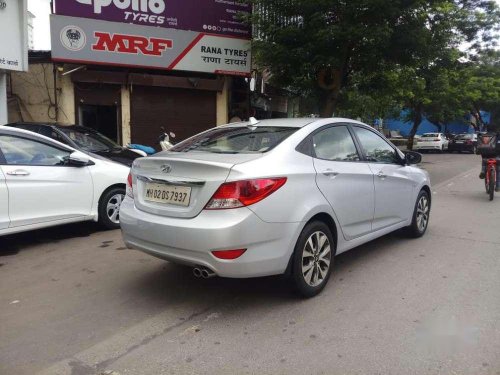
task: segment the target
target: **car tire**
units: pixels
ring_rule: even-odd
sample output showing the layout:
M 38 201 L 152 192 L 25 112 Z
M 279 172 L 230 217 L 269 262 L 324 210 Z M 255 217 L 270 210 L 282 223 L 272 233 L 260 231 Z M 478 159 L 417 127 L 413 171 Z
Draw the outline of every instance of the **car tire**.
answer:
M 414 238 L 419 238 L 423 236 L 426 232 L 429 224 L 430 216 L 431 203 L 429 193 L 425 190 L 421 190 L 417 198 L 412 218 L 412 222 L 410 226 L 406 227 L 406 233 L 409 237 Z
M 114 187 L 104 192 L 99 202 L 98 211 L 98 221 L 100 225 L 106 229 L 112 230 L 120 228 L 119 217 L 119 212 L 121 203 L 124 198 L 126 193 L 124 188 L 118 187 Z
M 295 291 L 301 296 L 307 298 L 314 297 L 322 291 L 328 282 L 333 266 L 336 247 L 331 231 L 327 225 L 320 221 L 314 221 L 306 225 L 299 237 L 294 250 L 293 256 L 291 277 Z

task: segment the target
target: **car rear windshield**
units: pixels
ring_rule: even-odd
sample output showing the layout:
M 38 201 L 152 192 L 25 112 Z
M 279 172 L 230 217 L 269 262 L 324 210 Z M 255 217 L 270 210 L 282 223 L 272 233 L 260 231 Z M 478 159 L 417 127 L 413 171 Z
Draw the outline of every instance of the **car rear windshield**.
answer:
M 425 134 L 421 136 L 424 138 L 434 138 L 439 137 L 439 134 L 434 134 L 435 133 L 431 134 Z
M 458 140 L 469 140 L 473 139 L 473 135 L 471 134 L 465 134 L 463 135 L 459 135 L 455 138 Z
M 292 134 L 298 130 L 297 128 L 279 127 L 259 127 L 244 126 L 240 127 L 233 127 L 213 129 L 207 132 L 200 134 L 180 143 L 170 150 L 172 152 L 204 152 L 230 154 L 263 153 L 269 151 L 278 145 Z

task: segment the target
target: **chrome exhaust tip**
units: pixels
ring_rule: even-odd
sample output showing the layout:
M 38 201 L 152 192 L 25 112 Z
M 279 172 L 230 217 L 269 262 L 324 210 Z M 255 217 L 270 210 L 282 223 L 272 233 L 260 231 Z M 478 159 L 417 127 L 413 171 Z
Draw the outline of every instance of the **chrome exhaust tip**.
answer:
M 201 278 L 202 276 L 202 270 L 199 268 L 194 268 L 193 271 L 193 275 L 197 278 Z
M 212 278 L 216 276 L 216 274 L 212 271 L 206 268 L 203 268 L 201 272 L 203 278 L 206 279 Z

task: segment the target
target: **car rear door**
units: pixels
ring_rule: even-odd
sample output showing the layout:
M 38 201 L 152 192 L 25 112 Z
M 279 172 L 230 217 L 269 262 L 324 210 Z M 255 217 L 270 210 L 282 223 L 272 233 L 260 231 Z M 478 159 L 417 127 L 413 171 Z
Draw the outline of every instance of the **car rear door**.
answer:
M 83 217 L 90 215 L 93 197 L 93 183 L 87 166 L 79 168 L 65 165 L 65 161 L 72 151 L 60 148 L 55 144 L 22 135 L 0 134 L 0 147 L 5 159 L 0 167 L 5 179 L 9 194 L 9 208 L 10 226 L 15 227 L 59 220 Z
M 347 125 L 333 125 L 316 131 L 312 136 L 312 143 L 314 163 L 317 174 L 316 181 L 319 188 L 334 210 L 345 238 L 351 240 L 371 232 L 374 212 L 374 179 L 373 174 L 367 163 L 362 161 Z
M 408 220 L 413 212 L 413 206 L 415 202 L 412 201 L 414 183 L 411 177 L 410 167 L 406 166 L 401 163 L 402 159 L 394 147 L 378 134 L 364 127 L 357 126 L 353 126 L 354 132 L 361 147 L 366 161 L 374 175 L 375 195 L 375 212 L 373 222 L 373 230 L 376 231 Z

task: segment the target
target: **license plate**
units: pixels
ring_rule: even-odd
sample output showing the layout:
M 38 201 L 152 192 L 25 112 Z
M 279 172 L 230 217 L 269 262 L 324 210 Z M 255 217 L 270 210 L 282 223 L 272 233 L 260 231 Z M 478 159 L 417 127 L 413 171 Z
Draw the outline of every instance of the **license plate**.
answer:
M 457 144 L 462 144 L 465 142 L 463 141 L 456 141 Z
M 147 183 L 144 194 L 144 199 L 147 201 L 159 203 L 183 206 L 189 206 L 191 193 L 191 187 L 185 187 L 168 185 L 151 183 Z

